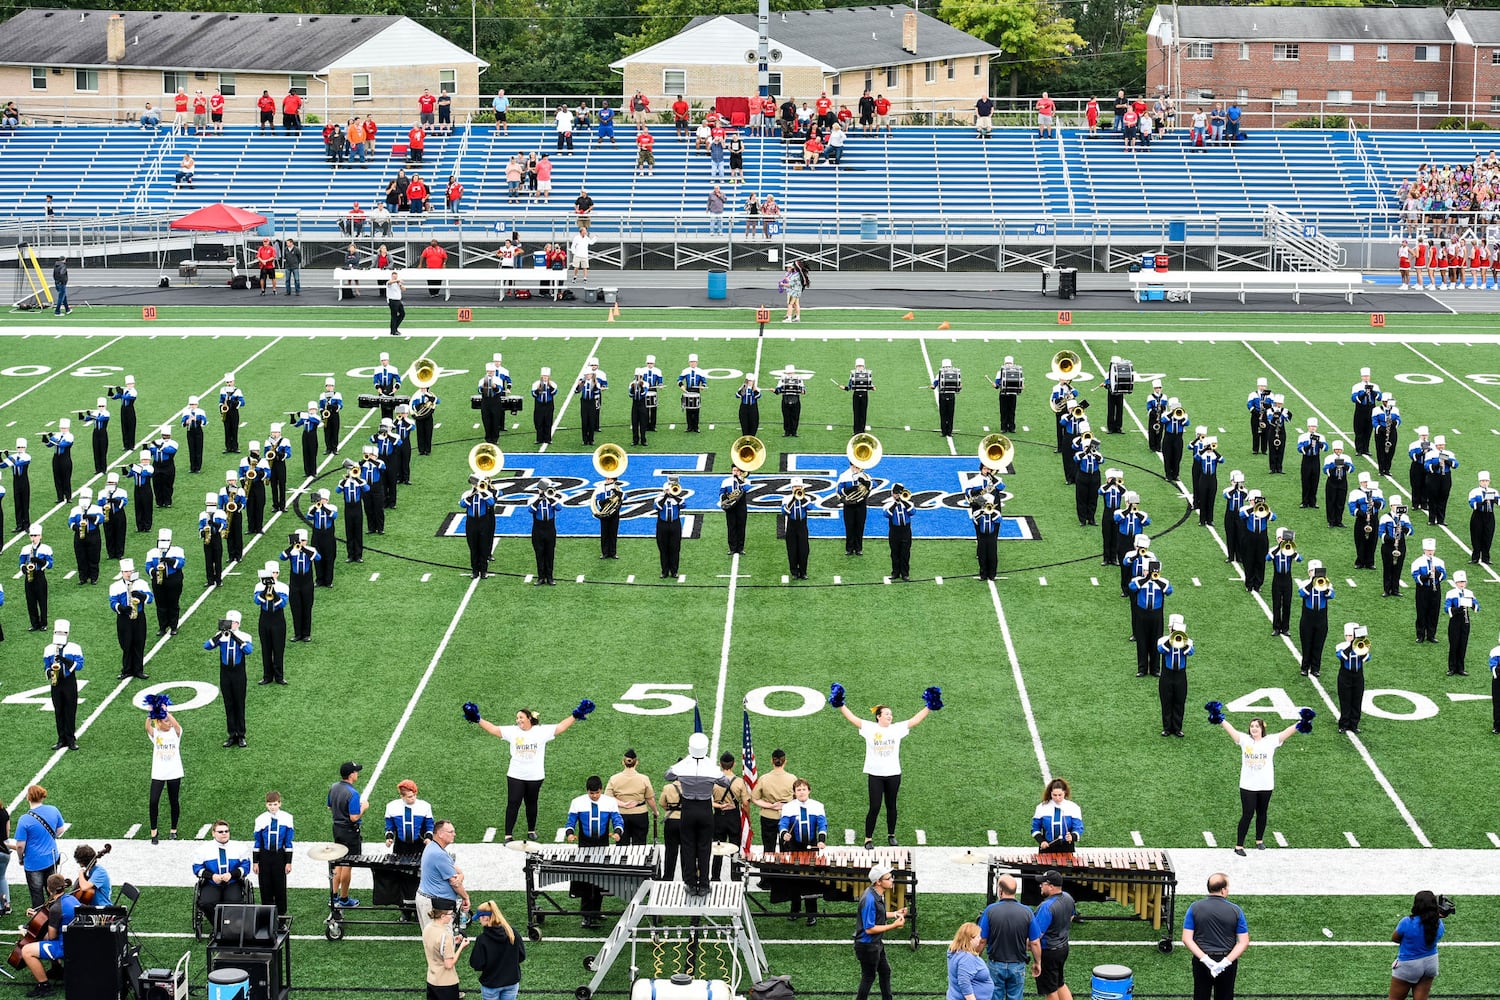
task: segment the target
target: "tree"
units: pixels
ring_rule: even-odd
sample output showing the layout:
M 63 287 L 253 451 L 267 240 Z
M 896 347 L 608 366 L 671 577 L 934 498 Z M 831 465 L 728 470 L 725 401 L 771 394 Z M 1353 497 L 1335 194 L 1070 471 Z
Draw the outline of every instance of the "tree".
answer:
M 1018 95 L 1021 72 L 1039 73 L 1055 69 L 1060 60 L 1085 46 L 1085 40 L 1075 30 L 1073 20 L 1061 16 L 1056 7 L 1045 0 L 941 0 L 937 15 L 951 25 L 983 39 L 1001 49 L 1000 67 L 1009 73 L 1009 94 L 1013 98 Z

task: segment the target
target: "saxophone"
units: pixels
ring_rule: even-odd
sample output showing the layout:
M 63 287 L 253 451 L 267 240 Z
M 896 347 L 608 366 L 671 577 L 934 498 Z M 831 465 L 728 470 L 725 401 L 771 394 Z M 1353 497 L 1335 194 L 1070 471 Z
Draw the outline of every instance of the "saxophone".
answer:
M 36 562 L 34 553 L 28 555 L 24 566 L 25 578 L 28 584 L 34 580 L 36 569 Z
M 127 598 L 130 606 L 129 613 L 129 619 L 133 621 L 139 618 L 139 602 L 137 601 L 136 596 L 132 591 L 127 590 Z
M 50 686 L 55 687 L 59 684 L 63 655 L 60 651 L 53 659 L 53 663 L 46 668 Z
M 209 544 L 214 531 L 214 526 L 211 519 L 200 531 L 200 535 L 204 544 Z
M 80 540 L 86 538 L 87 532 L 87 512 L 80 516 L 80 520 L 77 529 L 77 536 Z

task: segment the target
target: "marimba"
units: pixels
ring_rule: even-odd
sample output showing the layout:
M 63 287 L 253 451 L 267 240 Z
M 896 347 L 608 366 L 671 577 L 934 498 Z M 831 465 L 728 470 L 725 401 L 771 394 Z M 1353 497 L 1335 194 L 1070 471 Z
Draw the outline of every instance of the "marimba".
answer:
M 630 900 L 642 884 L 660 878 L 660 855 L 656 845 L 645 845 L 585 847 L 575 845 L 542 845 L 526 853 L 524 866 L 528 934 L 533 941 L 540 940 L 540 927 L 548 916 L 580 916 L 582 911 L 575 907 L 564 907 L 551 892 L 577 882 L 587 883 L 620 900 Z M 601 916 L 618 916 L 622 911 L 602 911 Z
M 1050 868 L 1064 875 L 1064 888 L 1078 902 L 1112 901 L 1133 912 L 1126 914 L 1088 914 L 1088 919 L 1146 920 L 1163 935 L 1157 946 L 1164 954 L 1172 951 L 1177 878 L 1168 853 L 1162 850 L 1141 848 L 1112 850 L 1086 849 L 1071 853 L 1043 853 L 1031 851 L 989 853 L 987 902 L 996 901 L 995 882 L 1002 873 L 1022 878 L 1021 902 L 1034 906 L 1041 901 L 1037 879 Z
M 894 885 L 887 898 L 887 908 L 891 912 L 907 907 L 907 928 L 913 950 L 920 944 L 917 926 L 917 879 L 910 850 L 905 848 L 884 848 L 828 847 L 820 851 L 769 853 L 732 859 L 732 877 L 748 881 L 747 875 L 758 877 L 772 904 L 787 902 L 794 897 L 816 896 L 825 901 L 858 903 L 869 886 L 869 869 L 878 863 L 891 867 Z M 819 909 L 818 917 L 858 918 L 858 905 L 849 909 Z M 759 913 L 774 913 L 770 907 L 751 896 Z
M 329 941 L 343 938 L 345 924 L 417 924 L 415 896 L 420 879 L 420 854 L 373 854 L 348 855 L 328 863 L 331 891 L 334 871 L 337 867 L 364 868 L 371 871 L 374 885 L 372 902 L 355 910 L 335 905 L 330 891 L 329 913 L 325 925 L 325 935 Z M 383 914 L 385 919 L 362 919 L 367 914 Z

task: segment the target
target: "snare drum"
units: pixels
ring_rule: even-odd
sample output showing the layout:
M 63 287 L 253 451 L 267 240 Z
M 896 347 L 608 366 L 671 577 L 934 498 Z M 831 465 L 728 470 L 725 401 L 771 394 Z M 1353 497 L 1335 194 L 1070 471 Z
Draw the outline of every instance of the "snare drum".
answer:
M 961 372 L 956 369 L 940 369 L 937 378 L 937 388 L 939 392 L 954 393 L 961 391 L 962 385 L 962 379 Z
M 1129 394 L 1133 392 L 1135 376 L 1132 362 L 1123 360 L 1111 363 L 1109 371 L 1110 387 L 1113 394 Z
M 681 398 L 682 408 L 685 410 L 698 410 L 701 406 L 701 395 L 697 392 L 685 392 Z
M 644 404 L 647 409 L 655 409 L 658 404 L 658 395 L 656 389 L 651 389 L 644 395 Z
M 867 371 L 862 372 L 856 371 L 852 371 L 849 380 L 849 389 L 856 391 L 870 391 L 873 387 L 873 374 Z
M 1018 366 L 1006 366 L 1001 369 L 997 377 L 998 387 L 1001 394 L 1010 395 L 1018 395 L 1024 390 L 1024 381 L 1023 370 Z

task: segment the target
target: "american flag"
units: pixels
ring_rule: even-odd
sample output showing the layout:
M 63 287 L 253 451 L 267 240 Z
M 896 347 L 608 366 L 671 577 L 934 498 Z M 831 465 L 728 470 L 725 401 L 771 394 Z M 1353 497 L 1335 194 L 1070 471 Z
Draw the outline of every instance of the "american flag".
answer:
M 747 709 L 743 709 L 742 758 L 742 777 L 748 789 L 753 792 L 758 779 L 758 775 L 753 747 L 749 715 Z M 740 841 L 741 857 L 747 856 L 753 843 L 753 830 L 749 805 L 740 809 Z

